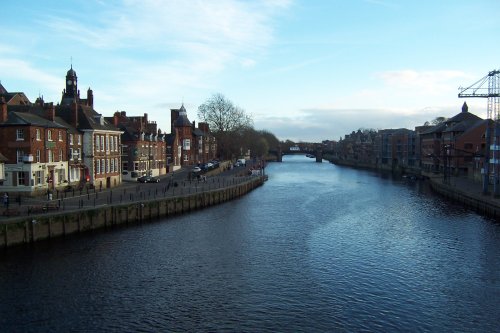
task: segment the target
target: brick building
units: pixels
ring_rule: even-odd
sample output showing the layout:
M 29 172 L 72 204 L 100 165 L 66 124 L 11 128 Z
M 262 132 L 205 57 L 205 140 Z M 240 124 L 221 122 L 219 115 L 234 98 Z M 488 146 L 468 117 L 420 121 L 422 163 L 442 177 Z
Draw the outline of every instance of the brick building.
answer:
M 2 148 L 2 152 L 7 159 L 5 166 L 5 180 L 2 185 L 2 190 L 28 194 L 58 189 L 67 185 L 67 172 L 68 168 L 67 155 L 67 131 L 65 127 L 55 121 L 55 107 L 51 104 L 42 106 L 24 104 L 8 106 L 2 96 L 0 103 L 0 140 L 5 143 Z
M 139 177 L 144 175 L 157 176 L 163 175 L 167 173 L 166 141 L 166 136 L 157 126 L 156 122 L 148 120 L 147 112 L 142 116 L 127 116 L 126 111 L 115 112 L 114 116 L 106 119 L 107 120 L 122 131 L 122 176 L 124 180 L 135 180 Z
M 191 123 L 187 117 L 187 113 L 183 104 L 180 109 L 171 109 L 171 135 L 169 138 L 169 146 L 171 150 L 167 152 L 172 162 L 176 165 L 186 166 L 191 165 L 196 165 L 207 162 L 216 158 L 217 144 L 214 136 L 210 134 L 208 123 L 199 123 L 196 129 L 195 122 Z
M 122 132 L 112 124 L 106 121 L 103 115 L 96 112 L 93 108 L 93 92 L 89 87 L 86 99 L 80 97 L 76 72 L 71 67 L 66 76 L 66 87 L 63 91 L 60 105 L 56 107 L 57 116 L 62 118 L 66 122 L 82 134 L 82 156 L 84 168 L 84 179 L 89 183 L 100 188 L 108 188 L 116 186 L 120 184 L 122 180 L 121 171 L 121 136 Z

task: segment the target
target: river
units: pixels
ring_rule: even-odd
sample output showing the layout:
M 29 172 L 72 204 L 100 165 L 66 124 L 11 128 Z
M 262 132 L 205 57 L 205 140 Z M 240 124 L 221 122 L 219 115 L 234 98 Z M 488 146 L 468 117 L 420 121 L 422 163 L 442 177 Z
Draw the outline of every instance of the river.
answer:
M 284 162 L 270 164 L 266 170 L 270 180 L 244 197 L 215 207 L 162 221 L 63 238 L 0 251 L 0 327 L 2 332 L 137 332 L 401 332 L 500 332 L 500 224 L 432 194 L 424 184 L 367 171 L 353 170 L 297 155 L 284 157 Z

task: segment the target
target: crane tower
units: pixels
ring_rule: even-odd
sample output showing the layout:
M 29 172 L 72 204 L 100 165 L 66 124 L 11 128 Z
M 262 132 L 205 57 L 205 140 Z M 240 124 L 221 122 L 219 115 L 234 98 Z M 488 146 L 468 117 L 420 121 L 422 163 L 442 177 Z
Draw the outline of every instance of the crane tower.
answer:
M 499 176 L 500 152 L 500 70 L 492 70 L 485 76 L 467 88 L 460 87 L 458 97 L 463 98 L 471 97 L 472 98 L 487 98 L 487 119 L 490 119 L 494 121 L 494 130 L 493 145 L 491 145 L 491 129 L 488 125 L 486 132 L 486 146 L 483 179 L 483 193 L 488 193 L 489 177 L 489 163 L 493 164 L 494 168 L 493 178 L 494 178 L 494 196 L 500 196 L 500 180 Z M 493 150 L 493 158 L 490 160 L 490 151 Z

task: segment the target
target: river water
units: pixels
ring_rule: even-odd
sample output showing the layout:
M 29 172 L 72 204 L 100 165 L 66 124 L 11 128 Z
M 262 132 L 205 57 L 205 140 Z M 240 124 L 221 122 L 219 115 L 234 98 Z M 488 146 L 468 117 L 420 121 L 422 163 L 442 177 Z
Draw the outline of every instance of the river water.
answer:
M 7 332 L 93 332 L 97 331 L 142 332 L 410 332 L 500 332 L 500 224 L 431 194 L 424 184 L 315 161 L 303 156 L 286 156 L 283 163 L 270 164 L 266 170 L 270 181 L 246 196 L 219 206 L 162 221 L 44 242 L 32 246 L 9 249 L 0 253 L 0 330 Z

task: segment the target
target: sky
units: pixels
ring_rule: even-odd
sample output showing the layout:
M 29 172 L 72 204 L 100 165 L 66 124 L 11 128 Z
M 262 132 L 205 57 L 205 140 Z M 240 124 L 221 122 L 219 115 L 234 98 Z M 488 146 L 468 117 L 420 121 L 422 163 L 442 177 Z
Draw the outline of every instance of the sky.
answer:
M 468 87 L 499 67 L 500 1 L 496 0 L 137 0 L 79 0 L 69 1 L 47 0 L 19 0 L 2 2 L 0 53 L 0 82 L 10 92 L 22 91 L 32 102 L 40 95 L 47 102 L 60 103 L 66 72 L 72 67 L 76 71 L 82 99 L 89 87 L 94 91 L 94 110 L 108 117 L 116 111 L 126 111 L 131 117 L 146 114 L 165 132 L 170 132 L 170 109 L 185 106 L 190 120 L 198 122 L 197 107 L 216 93 L 221 93 L 253 118 L 255 129 L 271 131 L 280 139 L 301 142 L 319 142 L 323 140 L 337 140 L 357 129 L 413 128 L 440 116 L 450 117 L 458 113 L 466 100 L 470 112 L 486 119 L 487 100 L 479 98 L 458 99 L 459 87 Z

